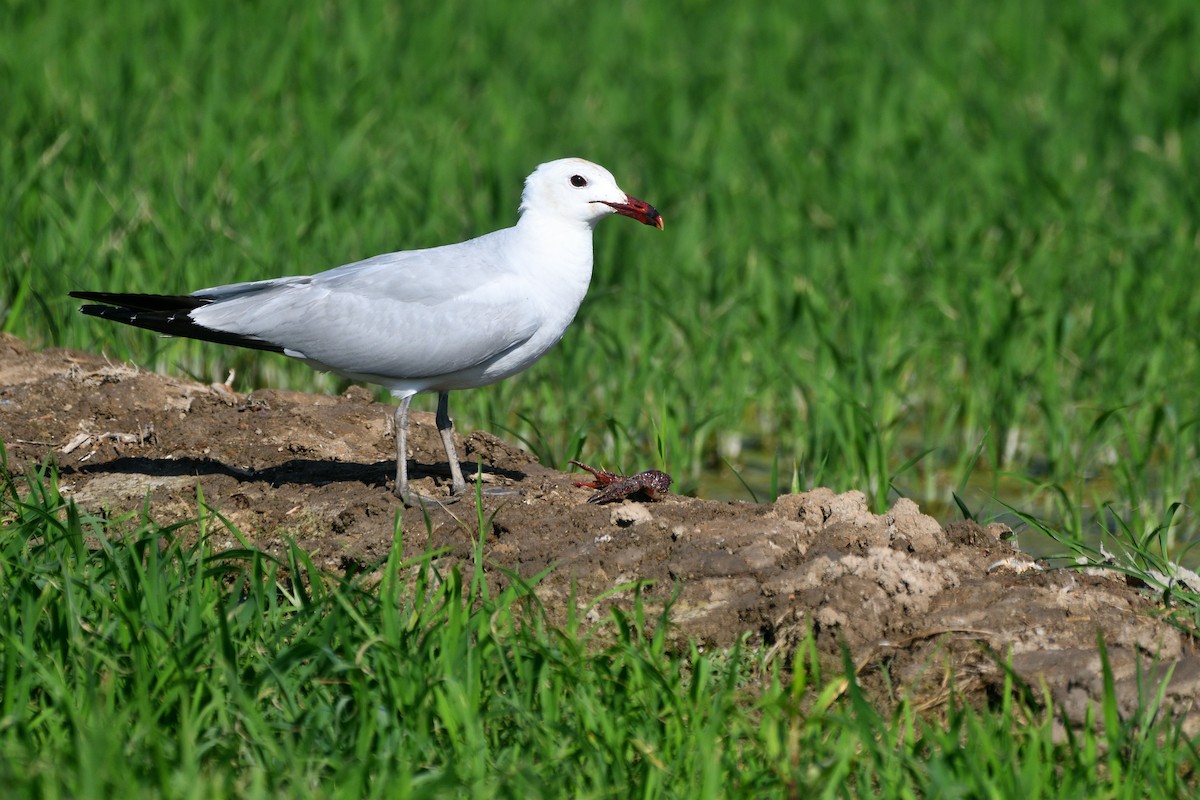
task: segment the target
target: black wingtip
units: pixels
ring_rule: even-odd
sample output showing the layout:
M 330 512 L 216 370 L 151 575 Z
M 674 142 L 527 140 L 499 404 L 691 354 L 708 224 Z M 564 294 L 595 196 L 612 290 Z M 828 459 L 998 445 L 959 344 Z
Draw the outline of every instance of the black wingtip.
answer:
M 119 307 L 149 311 L 190 311 L 212 301 L 191 295 L 163 295 L 151 294 L 72 291 L 68 293 L 70 297 Z
M 72 291 L 68 296 L 106 305 L 82 305 L 79 310 L 82 314 L 158 332 L 162 334 L 279 353 L 284 352 L 284 348 L 271 342 L 239 333 L 212 329 L 197 324 L 189 314 L 193 310 L 213 301 L 189 295 L 180 296 Z

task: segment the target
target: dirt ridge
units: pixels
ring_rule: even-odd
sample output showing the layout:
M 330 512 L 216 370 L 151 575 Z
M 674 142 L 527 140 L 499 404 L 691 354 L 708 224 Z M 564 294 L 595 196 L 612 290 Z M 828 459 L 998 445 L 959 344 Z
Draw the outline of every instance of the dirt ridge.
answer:
M 1079 723 L 1104 690 L 1097 635 L 1103 636 L 1123 713 L 1133 713 L 1146 687 L 1167 679 L 1166 702 L 1192 733 L 1200 731 L 1200 660 L 1194 639 L 1168 622 L 1157 599 L 1110 572 L 1048 569 L 1006 541 L 1007 528 L 965 522 L 944 528 L 903 498 L 883 514 L 872 514 L 862 493 L 815 489 L 765 505 L 710 501 L 673 495 L 654 503 L 587 504 L 590 491 L 487 433 L 474 432 L 459 440 L 468 475 L 482 462 L 484 482 L 518 489 L 519 496 L 483 499 L 492 524 L 484 546 L 490 562 L 528 578 L 553 565 L 537 592 L 547 607 L 561 614 L 572 595 L 581 603 L 622 585 L 644 580 L 641 596 L 653 610 L 679 589 L 672 611 L 675 635 L 707 647 L 725 647 L 744 637 L 784 654 L 811 629 L 822 652 L 836 660 L 843 643 L 881 697 L 899 688 L 935 705 L 953 687 L 985 703 L 1005 684 L 1004 662 L 1036 692 L 1046 686 L 1071 720 Z M 139 370 L 95 355 L 61 350 L 36 351 L 5 334 L 0 337 L 0 431 L 14 472 L 53 456 L 60 470 L 60 485 L 82 508 L 118 511 L 140 508 L 147 497 L 162 523 L 194 517 L 197 490 L 263 549 L 279 548 L 291 536 L 330 569 L 360 568 L 381 561 L 391 544 L 397 502 L 389 490 L 393 467 L 390 409 L 356 386 L 338 398 L 264 389 L 250 395 Z M 447 548 L 446 560 L 469 560 L 476 515 L 472 499 L 430 513 L 429 535 L 421 509 L 403 511 L 407 546 Z M 444 493 L 446 478 L 431 414 L 416 412 L 411 439 L 417 491 Z M 628 606 L 634 593 L 628 589 L 605 602 Z

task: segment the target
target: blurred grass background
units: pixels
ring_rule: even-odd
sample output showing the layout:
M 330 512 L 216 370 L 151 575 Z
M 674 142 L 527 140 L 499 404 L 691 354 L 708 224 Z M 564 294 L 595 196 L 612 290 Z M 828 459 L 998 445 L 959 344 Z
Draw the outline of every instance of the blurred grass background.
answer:
M 866 490 L 877 508 L 904 493 L 945 517 L 956 515 L 955 493 L 972 512 L 1004 510 L 995 498 L 1050 516 L 1072 534 L 1103 524 L 1149 530 L 1167 518 L 1186 529 L 1197 490 L 1200 293 L 1193 290 L 1200 253 L 1200 6 L 1192 2 L 858 2 L 834 4 L 361 2 L 357 3 L 9 2 L 0 7 L 0 225 L 0 326 L 37 345 L 99 350 L 149 368 L 220 380 L 233 367 L 240 392 L 268 385 L 337 392 L 341 383 L 278 357 L 156 337 L 78 317 L 70 288 L 178 293 L 220 283 L 318 271 L 377 253 L 448 243 L 513 223 L 522 179 L 541 161 L 576 154 L 609 166 L 626 190 L 658 206 L 668 223 L 664 234 L 613 221 L 598 228 L 593 289 L 562 344 L 526 375 L 454 398 L 459 430 L 482 427 L 528 445 L 556 467 L 577 456 L 626 471 L 665 465 L 683 489 L 709 497 L 757 495 L 816 485 Z

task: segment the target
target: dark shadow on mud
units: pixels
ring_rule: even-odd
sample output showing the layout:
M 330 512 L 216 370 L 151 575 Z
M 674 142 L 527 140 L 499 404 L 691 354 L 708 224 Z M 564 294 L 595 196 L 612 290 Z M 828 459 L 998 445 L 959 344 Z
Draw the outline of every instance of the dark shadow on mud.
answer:
M 392 486 L 396 462 L 389 460 L 370 463 L 301 459 L 292 459 L 276 466 L 258 470 L 236 468 L 214 459 L 188 458 L 171 459 L 139 457 L 120 457 L 107 462 L 79 467 L 62 466 L 59 473 L 65 475 L 78 474 L 85 475 L 111 473 L 144 475 L 156 477 L 174 477 L 208 475 L 226 475 L 243 482 L 265 482 L 276 488 L 287 484 L 326 485 L 332 483 L 354 482 L 382 488 Z M 449 479 L 451 473 L 446 462 L 425 465 L 410 462 L 410 479 L 416 480 L 431 476 Z M 522 472 L 494 467 L 484 464 L 481 471 L 516 482 L 524 480 L 527 476 Z M 469 484 L 480 465 L 464 460 L 461 465 Z

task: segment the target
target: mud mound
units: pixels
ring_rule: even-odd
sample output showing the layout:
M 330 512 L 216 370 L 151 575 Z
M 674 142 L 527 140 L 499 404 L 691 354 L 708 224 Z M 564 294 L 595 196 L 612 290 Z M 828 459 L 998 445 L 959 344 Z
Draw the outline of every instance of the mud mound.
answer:
M 1004 684 L 1004 660 L 1036 691 L 1044 683 L 1075 721 L 1103 690 L 1097 634 L 1105 639 L 1124 711 L 1137 707 L 1139 678 L 1150 685 L 1170 674 L 1167 701 L 1199 731 L 1200 663 L 1193 640 L 1162 619 L 1161 606 L 1115 574 L 1047 570 L 1000 538 L 1007 529 L 964 523 L 945 528 L 903 499 L 882 516 L 869 513 L 863 495 L 818 489 L 766 505 L 714 502 L 672 495 L 653 503 L 586 504 L 590 491 L 486 433 L 473 433 L 460 440 L 464 471 L 472 476 L 480 462 L 485 483 L 519 490 L 515 497 L 484 497 L 487 558 L 498 567 L 491 579 L 503 584 L 506 569 L 528 578 L 554 566 L 537 590 L 549 610 L 562 614 L 573 596 L 581 609 L 604 592 L 643 580 L 642 599 L 659 607 L 679 588 L 672 614 L 676 635 L 714 648 L 745 637 L 783 654 L 812 627 L 822 651 L 837 659 L 844 642 L 866 681 L 881 692 L 908 691 L 935 705 L 952 685 L 984 702 Z M 14 470 L 52 455 L 59 465 L 62 486 L 83 508 L 119 511 L 140 508 L 147 497 L 159 522 L 193 517 L 199 486 L 206 500 L 267 551 L 290 537 L 314 554 L 316 562 L 334 570 L 367 568 L 387 555 L 399 504 L 389 491 L 394 465 L 390 409 L 357 387 L 337 398 L 278 391 L 245 394 L 145 372 L 95 356 L 58 350 L 34 353 L 16 338 L 0 338 L 0 432 Z M 446 547 L 449 559 L 469 560 L 477 519 L 473 499 L 445 508 L 403 512 L 406 548 Z M 449 480 L 431 414 L 414 413 L 410 441 L 417 464 L 413 486 L 424 494 L 442 495 Z M 628 606 L 634 591 L 626 588 L 605 602 Z

